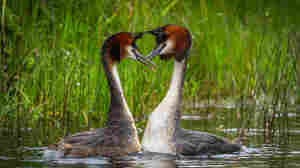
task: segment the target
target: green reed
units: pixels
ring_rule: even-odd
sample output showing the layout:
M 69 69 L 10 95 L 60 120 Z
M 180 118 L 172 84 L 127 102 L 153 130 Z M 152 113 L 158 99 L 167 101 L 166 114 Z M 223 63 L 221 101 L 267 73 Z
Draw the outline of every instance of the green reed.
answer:
M 269 2 L 262 4 L 258 1 L 245 3 L 235 0 L 230 3 L 223 0 L 194 2 L 173 0 L 163 1 L 120 1 L 112 3 L 108 0 L 98 1 L 86 1 L 76 0 L 50 2 L 46 1 L 3 1 L 1 1 L 1 36 L 1 45 L 5 46 L 1 53 L 1 67 L 8 67 L 0 72 L 1 85 L 0 116 L 1 121 L 14 121 L 26 124 L 30 127 L 41 125 L 61 128 L 65 132 L 74 132 L 86 128 L 103 126 L 109 103 L 109 95 L 106 79 L 103 72 L 100 55 L 101 44 L 109 36 L 120 31 L 140 32 L 170 23 L 183 25 L 191 31 L 193 38 L 193 45 L 189 58 L 184 91 L 184 102 L 199 101 L 205 99 L 219 99 L 231 97 L 238 101 L 256 100 L 263 96 L 273 97 L 270 102 L 260 101 L 267 104 L 277 104 L 287 100 L 291 96 L 297 96 L 299 90 L 297 86 L 297 77 L 299 66 L 297 55 L 299 52 L 292 52 L 297 46 L 297 36 L 290 36 L 295 30 L 290 25 L 298 20 L 292 15 L 286 18 L 282 18 L 278 4 Z M 163 98 L 167 90 L 172 70 L 172 61 L 161 61 L 155 57 L 156 71 L 152 71 L 142 65 L 130 60 L 123 61 L 118 66 L 119 74 L 128 104 L 137 121 L 138 127 L 143 127 L 146 117 Z M 141 51 L 145 56 L 155 46 L 154 37 L 145 34 L 145 37 L 137 42 Z M 255 125 L 254 121 L 246 120 L 254 116 L 245 111 L 245 119 L 239 123 L 240 128 L 250 124 Z M 265 120 L 260 122 L 272 122 L 272 116 Z

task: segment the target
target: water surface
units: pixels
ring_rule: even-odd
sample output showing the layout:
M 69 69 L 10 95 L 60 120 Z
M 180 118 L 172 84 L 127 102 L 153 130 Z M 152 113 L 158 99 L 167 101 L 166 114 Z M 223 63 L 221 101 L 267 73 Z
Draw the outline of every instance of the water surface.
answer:
M 44 158 L 45 153 L 50 152 L 44 144 L 51 143 L 51 135 L 47 135 L 45 129 L 55 129 L 39 127 L 33 128 L 21 127 L 17 129 L 11 129 L 7 127 L 0 128 L 0 168 L 8 168 L 13 167 L 24 168 L 57 167 L 88 168 L 101 167 L 106 168 L 110 167 L 147 168 L 161 168 L 188 167 L 222 167 L 231 168 L 235 167 L 252 168 L 263 168 L 267 167 L 278 168 L 296 168 L 300 167 L 300 126 L 299 122 L 300 114 L 295 107 L 290 107 L 289 110 L 276 112 L 275 119 L 276 125 L 272 130 L 267 130 L 263 127 L 264 123 L 260 117 L 267 114 L 260 108 L 250 106 L 246 108 L 242 109 L 235 106 L 214 106 L 213 108 L 205 106 L 197 107 L 190 107 L 186 106 L 182 124 L 185 128 L 211 132 L 232 139 L 242 134 L 244 139 L 244 150 L 238 153 L 222 155 L 202 156 L 176 157 L 165 155 L 158 155 L 154 154 L 145 156 L 140 154 L 126 157 L 115 160 L 111 160 L 107 158 L 97 157 L 80 159 L 64 158 L 66 159 L 48 158 Z M 264 121 L 269 121 L 265 118 Z

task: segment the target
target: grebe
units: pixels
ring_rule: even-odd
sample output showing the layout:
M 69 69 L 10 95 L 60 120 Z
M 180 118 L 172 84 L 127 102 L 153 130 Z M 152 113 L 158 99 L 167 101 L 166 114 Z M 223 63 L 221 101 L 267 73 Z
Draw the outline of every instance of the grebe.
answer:
M 118 157 L 137 152 L 141 149 L 134 120 L 124 96 L 117 70 L 117 65 L 115 64 L 126 58 L 131 58 L 146 65 L 153 64 L 140 54 L 136 46 L 135 42 L 139 35 L 135 36 L 131 33 L 126 32 L 122 32 L 111 36 L 104 43 L 102 47 L 102 62 L 110 91 L 110 104 L 105 128 L 100 128 L 93 131 L 82 132 L 65 138 L 50 148 L 54 149 L 63 153 L 64 157 L 82 157 L 93 156 Z
M 198 131 L 187 130 L 180 127 L 180 120 L 181 114 L 180 109 L 182 94 L 182 89 L 184 85 L 184 79 L 186 68 L 187 60 L 192 43 L 190 32 L 184 27 L 176 25 L 167 25 L 144 33 L 152 33 L 156 38 L 157 47 L 147 56 L 147 59 L 152 59 L 155 55 L 160 55 L 160 59 L 167 60 L 174 58 L 174 71 L 173 71 L 171 83 L 166 95 L 162 101 L 150 115 L 147 124 L 142 141 L 142 147 L 145 151 L 172 154 L 187 155 L 215 154 L 222 153 L 232 153 L 240 150 L 241 146 L 238 144 L 232 144 L 227 140 L 212 134 Z

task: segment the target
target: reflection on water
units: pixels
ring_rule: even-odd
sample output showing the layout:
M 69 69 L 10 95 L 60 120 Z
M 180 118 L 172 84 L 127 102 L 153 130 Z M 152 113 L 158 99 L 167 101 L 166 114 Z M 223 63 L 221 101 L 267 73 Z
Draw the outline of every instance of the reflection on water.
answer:
M 117 160 L 113 160 L 106 158 L 100 157 L 77 159 L 68 158 L 60 159 L 43 159 L 42 155 L 46 152 L 50 152 L 45 148 L 23 148 L 23 154 L 19 153 L 19 156 L 14 157 L 0 156 L 0 167 L 21 167 L 25 168 L 29 167 L 33 168 L 38 167 L 75 168 L 79 167 L 88 168 L 101 167 L 106 168 L 110 167 L 117 168 L 153 168 L 198 167 L 243 167 L 247 168 L 262 167 L 287 168 L 298 168 L 300 165 L 300 142 L 286 145 L 270 144 L 251 144 L 250 147 L 244 147 L 243 152 L 232 154 L 205 156 L 186 156 L 178 158 L 171 156 L 154 154 L 152 155 L 136 155 L 120 158 Z M 293 135 L 295 139 L 299 139 L 300 135 Z M 251 137 L 256 139 L 256 136 Z
M 150 168 L 164 168 L 187 167 L 244 167 L 248 168 L 255 167 L 263 167 L 286 168 L 295 168 L 300 166 L 300 150 L 299 146 L 287 146 L 283 148 L 276 145 L 267 145 L 261 144 L 254 147 L 246 148 L 241 152 L 236 154 L 232 154 L 208 156 L 193 156 L 177 158 L 156 155 L 156 157 L 129 157 L 125 159 L 116 160 L 112 160 L 101 157 L 78 159 L 70 159 L 72 158 L 49 160 L 41 160 L 41 158 L 29 156 L 26 158 L 21 159 L 9 157 L 0 157 L 0 167 L 33 167 L 31 168 L 40 167 L 55 167 L 59 168 L 62 167 L 71 168 L 82 167 L 86 168 L 103 167 L 125 168 L 128 167 L 135 168 L 139 167 Z M 36 154 L 38 153 L 45 152 L 44 148 L 43 150 L 35 150 Z
M 63 159 L 55 157 L 57 155 L 45 147 L 37 147 L 47 143 L 48 135 L 42 133 L 41 129 L 21 129 L 18 131 L 12 131 L 6 128 L 0 128 L 0 168 L 12 167 L 27 168 L 37 168 L 43 167 L 48 168 L 52 167 L 59 168 L 95 168 L 101 167 L 106 168 L 110 167 L 119 168 L 153 168 L 196 167 L 222 167 L 231 168 L 235 167 L 254 168 L 261 167 L 284 168 L 296 168 L 300 167 L 300 136 L 299 113 L 291 107 L 289 111 L 279 111 L 275 116 L 278 128 L 274 129 L 270 137 L 265 134 L 266 130 L 261 126 L 260 115 L 264 112 L 258 111 L 253 112 L 253 116 L 249 115 L 249 111 L 254 108 L 247 109 L 246 113 L 241 112 L 241 119 L 246 114 L 251 119 L 238 120 L 240 109 L 214 109 L 209 111 L 205 108 L 204 112 L 195 111 L 190 112 L 183 118 L 182 125 L 186 128 L 200 130 L 218 134 L 219 136 L 236 137 L 240 132 L 240 128 L 244 126 L 244 131 L 243 135 L 247 138 L 243 151 L 233 154 L 205 156 L 193 156 L 177 157 L 165 155 L 151 154 L 138 154 L 113 160 L 106 158 L 98 157 L 79 159 L 65 158 Z M 280 121 L 283 117 L 285 121 Z M 247 121 L 245 126 L 243 121 Z

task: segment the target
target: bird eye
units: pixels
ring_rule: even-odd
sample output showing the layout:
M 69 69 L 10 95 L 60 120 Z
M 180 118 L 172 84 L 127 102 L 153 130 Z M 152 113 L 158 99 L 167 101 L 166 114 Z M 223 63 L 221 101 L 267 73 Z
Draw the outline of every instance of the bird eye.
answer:
M 163 33 L 159 33 L 159 34 L 156 39 L 158 44 L 162 43 L 167 40 L 167 35 L 166 35 Z
M 135 42 L 133 44 L 132 42 L 132 47 L 135 48 L 137 48 L 137 46 Z M 134 50 L 133 48 L 132 50 Z
M 137 54 L 136 48 L 134 47 L 132 47 L 131 50 L 133 56 L 136 56 Z

